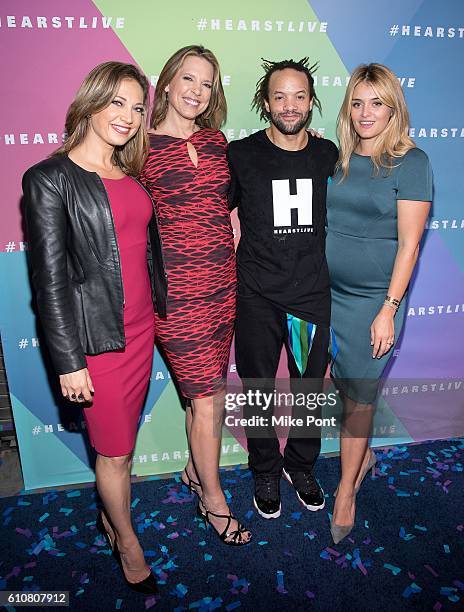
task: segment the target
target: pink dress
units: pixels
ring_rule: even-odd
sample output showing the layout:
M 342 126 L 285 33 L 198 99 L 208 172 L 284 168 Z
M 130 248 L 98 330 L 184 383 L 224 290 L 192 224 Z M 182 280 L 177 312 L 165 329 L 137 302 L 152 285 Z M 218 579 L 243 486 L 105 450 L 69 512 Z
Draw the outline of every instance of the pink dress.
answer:
M 124 326 L 126 345 L 124 349 L 87 357 L 87 365 L 95 390 L 92 406 L 83 409 L 91 443 L 98 453 L 107 456 L 120 456 L 130 454 L 134 447 L 141 412 L 148 387 L 151 371 L 154 342 L 154 312 L 147 261 L 147 229 L 153 213 L 152 201 L 132 177 L 127 176 L 120 179 L 102 179 L 108 194 L 113 216 L 120 257 L 125 302 L 124 307 Z

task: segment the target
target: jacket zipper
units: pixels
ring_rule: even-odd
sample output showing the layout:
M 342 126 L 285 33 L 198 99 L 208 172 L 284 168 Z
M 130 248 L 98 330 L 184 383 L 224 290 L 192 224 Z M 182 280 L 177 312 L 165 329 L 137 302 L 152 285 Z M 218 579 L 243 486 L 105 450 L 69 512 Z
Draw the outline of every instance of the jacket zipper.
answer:
M 140 181 L 134 177 L 132 177 L 135 182 L 143 189 L 150 199 L 151 201 L 154 214 L 155 223 L 158 233 L 158 235 L 161 247 L 161 257 L 163 265 L 165 279 L 167 275 L 163 250 L 162 238 L 160 233 L 155 204 L 153 198 L 150 193 Z
M 123 297 L 123 308 L 125 305 L 125 299 L 124 288 L 122 278 L 122 267 L 119 250 L 118 242 L 115 228 L 114 219 L 112 212 L 110 203 L 108 193 L 104 184 L 101 178 L 97 175 L 103 188 L 105 194 L 113 230 L 115 240 L 116 244 L 119 268 L 119 279 L 122 293 Z

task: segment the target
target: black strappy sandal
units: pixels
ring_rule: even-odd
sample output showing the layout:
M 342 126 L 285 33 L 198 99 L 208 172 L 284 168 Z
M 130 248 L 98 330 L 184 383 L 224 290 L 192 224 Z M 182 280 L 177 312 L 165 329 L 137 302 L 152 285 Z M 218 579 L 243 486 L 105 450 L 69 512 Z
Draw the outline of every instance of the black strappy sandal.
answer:
M 190 493 L 196 495 L 197 497 L 201 497 L 195 488 L 195 486 L 199 487 L 201 490 L 201 485 L 200 483 L 193 480 L 190 476 L 186 469 L 184 467 L 184 471 L 186 476 L 188 480 L 188 482 L 185 481 L 181 475 L 181 481 L 184 486 L 188 489 Z
M 212 526 L 215 532 L 218 536 L 226 545 L 237 546 L 243 546 L 250 543 L 252 539 L 252 536 L 248 529 L 239 522 L 232 514 L 229 509 L 229 515 L 218 514 L 208 510 L 203 511 L 199 502 L 197 509 L 198 516 L 203 519 L 207 527 L 211 524 L 209 519 L 209 515 L 228 520 L 226 527 L 221 534 Z M 238 525 L 237 529 L 227 532 L 231 524 L 232 520 L 236 520 Z M 244 540 L 243 535 L 247 531 L 249 534 L 249 540 Z

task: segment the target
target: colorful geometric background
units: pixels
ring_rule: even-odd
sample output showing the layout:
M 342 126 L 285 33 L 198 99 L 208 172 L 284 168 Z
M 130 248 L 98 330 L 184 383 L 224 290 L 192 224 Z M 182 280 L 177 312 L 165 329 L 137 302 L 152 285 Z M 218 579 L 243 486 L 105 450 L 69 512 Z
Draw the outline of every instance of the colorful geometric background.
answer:
M 233 1 L 202 0 L 164 3 L 147 0 L 3 0 L 0 10 L 0 34 L 4 59 L 1 105 L 0 166 L 3 172 L 0 235 L 0 267 L 2 287 L 0 326 L 26 488 L 89 481 L 95 477 L 89 465 L 89 453 L 76 410 L 56 404 L 39 346 L 28 279 L 20 205 L 22 175 L 26 168 L 50 154 L 61 141 L 66 110 L 84 76 L 97 64 L 110 59 L 138 63 L 154 85 L 165 60 L 178 48 L 195 42 L 212 48 L 220 61 L 229 110 L 224 132 L 229 140 L 239 138 L 263 127 L 249 107 L 255 83 L 261 74 L 261 58 L 274 59 L 309 57 L 319 63 L 315 87 L 323 107 L 323 116 L 314 115 L 312 128 L 324 130 L 326 137 L 335 140 L 335 123 L 349 73 L 360 63 L 374 61 L 386 63 L 400 78 L 410 110 L 413 139 L 430 156 L 435 176 L 435 196 L 419 264 L 412 284 L 406 326 L 390 371 L 391 378 L 459 378 L 462 374 L 462 348 L 464 341 L 464 271 L 462 189 L 464 170 L 462 107 L 463 94 L 462 57 L 464 42 L 464 14 L 461 0 L 448 0 L 438 5 L 434 0 L 374 2 L 367 0 L 297 0 L 284 4 L 275 0 Z M 186 453 L 182 410 L 165 366 L 156 353 L 151 384 L 135 453 L 134 473 L 141 475 L 170 472 L 182 468 Z M 222 459 L 224 464 L 244 462 L 246 455 L 234 436 L 224 438 Z M 427 437 L 433 437 L 433 427 L 429 427 Z M 419 401 L 417 419 L 421 419 Z

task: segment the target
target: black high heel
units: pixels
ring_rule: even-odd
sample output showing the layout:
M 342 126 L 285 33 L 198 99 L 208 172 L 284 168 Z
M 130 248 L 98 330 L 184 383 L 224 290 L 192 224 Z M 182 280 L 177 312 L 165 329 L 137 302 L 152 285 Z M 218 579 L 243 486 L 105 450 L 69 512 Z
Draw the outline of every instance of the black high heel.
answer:
M 252 536 L 248 529 L 239 522 L 232 514 L 229 509 L 229 515 L 224 515 L 215 513 L 206 509 L 206 507 L 204 513 L 200 505 L 201 499 L 197 507 L 197 515 L 204 520 L 205 524 L 207 527 L 211 524 L 209 518 L 209 514 L 218 518 L 228 519 L 227 525 L 221 534 L 212 525 L 215 532 L 218 536 L 226 545 L 237 546 L 243 546 L 250 543 L 252 539 Z M 237 529 L 227 532 L 231 524 L 232 520 L 237 520 Z M 244 541 L 243 536 L 245 532 L 249 532 L 249 539 Z
M 158 588 L 155 577 L 150 569 L 149 575 L 141 581 L 133 583 L 128 581 L 124 573 L 120 554 L 116 542 L 112 542 L 110 535 L 106 529 L 102 518 L 102 514 L 100 511 L 96 523 L 97 529 L 104 535 L 112 551 L 114 557 L 120 567 L 122 573 L 127 586 L 132 590 L 139 593 L 150 595 L 154 595 L 158 594 Z
M 188 482 L 187 482 L 181 477 L 181 481 L 184 486 L 188 489 L 190 493 L 195 495 L 200 498 L 199 492 L 195 489 L 195 485 L 201 489 L 201 485 L 200 483 L 193 480 L 188 473 L 186 468 L 184 468 L 184 471 L 186 476 L 188 480 Z

